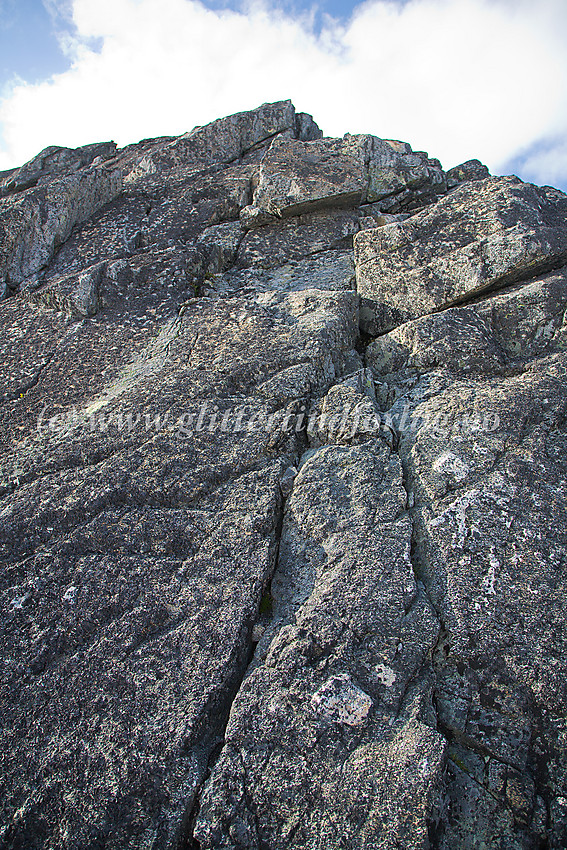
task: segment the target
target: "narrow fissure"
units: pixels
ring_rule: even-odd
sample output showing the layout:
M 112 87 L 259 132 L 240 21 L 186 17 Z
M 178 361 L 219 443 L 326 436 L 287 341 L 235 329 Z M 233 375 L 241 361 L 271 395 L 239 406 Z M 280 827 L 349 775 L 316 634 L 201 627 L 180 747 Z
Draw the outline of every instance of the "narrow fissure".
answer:
M 272 618 L 272 606 L 271 583 L 278 566 L 283 522 L 287 497 L 282 492 L 275 521 L 273 565 L 269 577 L 258 598 L 256 615 L 254 622 L 250 624 L 248 638 L 242 654 L 244 658 L 232 678 L 232 683 L 218 710 L 208 713 L 218 718 L 216 740 L 210 749 L 202 777 L 197 787 L 186 818 L 184 834 L 178 845 L 178 850 L 200 850 L 200 845 L 194 835 L 194 831 L 199 814 L 203 790 L 214 769 L 223 749 L 225 741 L 225 733 L 232 707 L 254 661 L 257 646 L 264 628 Z M 298 450 L 293 460 L 297 467 L 303 452 Z M 306 432 L 298 432 L 299 439 L 306 442 Z
M 440 314 L 454 308 L 477 305 L 508 292 L 520 284 L 527 284 L 555 271 L 565 268 L 567 261 L 567 253 L 555 262 L 542 263 L 539 267 L 526 270 L 524 274 L 520 273 L 514 276 L 505 276 L 485 287 L 478 288 L 433 310 L 402 322 L 381 332 L 367 336 L 368 343 L 375 339 L 386 336 L 396 329 L 412 322 L 416 322 L 427 316 Z M 358 265 L 363 264 L 359 260 Z
M 456 307 L 472 305 L 482 302 L 503 293 L 519 284 L 524 284 L 555 271 L 562 269 L 567 264 L 567 252 L 556 259 L 539 263 L 529 268 L 505 275 L 484 287 L 480 287 L 438 308 L 431 312 L 438 313 Z

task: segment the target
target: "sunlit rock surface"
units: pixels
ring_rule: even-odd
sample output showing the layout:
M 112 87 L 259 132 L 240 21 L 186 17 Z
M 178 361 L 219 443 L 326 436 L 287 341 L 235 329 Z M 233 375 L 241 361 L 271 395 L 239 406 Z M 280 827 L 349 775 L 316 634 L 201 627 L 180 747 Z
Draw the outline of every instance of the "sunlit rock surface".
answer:
M 10 850 L 249 848 L 404 850 L 562 850 L 567 844 L 567 477 L 566 393 L 567 196 L 489 173 L 476 159 L 444 172 L 438 161 L 402 142 L 366 135 L 325 138 L 312 118 L 285 101 L 222 119 L 175 138 L 150 139 L 120 150 L 110 141 L 73 150 L 51 147 L 20 168 L 0 175 L 0 494 L 1 624 L 0 845 Z

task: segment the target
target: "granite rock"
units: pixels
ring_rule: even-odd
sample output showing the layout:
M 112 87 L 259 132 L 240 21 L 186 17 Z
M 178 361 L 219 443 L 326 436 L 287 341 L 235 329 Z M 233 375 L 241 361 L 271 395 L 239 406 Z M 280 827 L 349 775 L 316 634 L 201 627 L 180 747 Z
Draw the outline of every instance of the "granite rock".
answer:
M 448 170 L 446 174 L 448 188 L 451 189 L 463 182 L 468 181 L 481 180 L 490 176 L 488 168 L 477 159 L 467 161 Z
M 7 850 L 163 850 L 237 848 L 469 850 L 562 850 L 567 844 L 566 380 L 567 200 L 560 191 L 489 176 L 477 160 L 444 172 L 438 161 L 402 142 L 365 136 L 325 139 L 313 119 L 284 101 L 216 121 L 177 138 L 162 136 L 117 149 L 114 143 L 44 151 L 20 169 L 0 174 L 0 773 L 0 845 Z
M 0 197 L 20 192 L 33 187 L 40 183 L 45 183 L 60 175 L 66 175 L 93 164 L 98 164 L 113 157 L 118 146 L 113 142 L 88 145 L 75 149 L 52 146 L 46 149 L 20 168 L 10 173 L 9 177 L 0 183 Z
M 465 301 L 484 293 L 562 266 L 567 260 L 567 227 L 565 220 L 567 197 L 556 190 L 524 184 L 516 178 L 490 178 L 477 182 L 465 182 L 432 205 L 405 221 L 362 232 L 355 239 L 358 290 L 363 299 L 362 326 L 366 332 L 377 335 L 409 320 Z
M 274 139 L 261 162 L 258 185 L 254 193 L 253 208 L 256 212 L 247 214 L 247 227 L 260 226 L 267 223 L 266 214 L 282 218 L 298 215 L 330 207 L 355 207 L 364 202 L 375 203 L 394 213 L 397 206 L 408 207 L 422 206 L 447 190 L 445 175 L 438 161 L 429 159 L 427 154 L 413 152 L 410 146 L 404 143 L 379 139 L 368 135 L 347 135 L 342 139 L 322 139 L 306 142 L 279 137 Z
M 83 169 L 70 176 L 63 176 L 42 186 L 0 201 L 0 234 L 2 238 L 0 253 L 0 272 L 5 278 L 8 285 L 14 288 L 35 273 L 43 270 L 49 264 L 57 247 L 64 243 L 76 225 L 82 223 L 109 202 L 119 195 L 122 189 L 122 176 L 119 171 L 107 169 L 104 165 Z

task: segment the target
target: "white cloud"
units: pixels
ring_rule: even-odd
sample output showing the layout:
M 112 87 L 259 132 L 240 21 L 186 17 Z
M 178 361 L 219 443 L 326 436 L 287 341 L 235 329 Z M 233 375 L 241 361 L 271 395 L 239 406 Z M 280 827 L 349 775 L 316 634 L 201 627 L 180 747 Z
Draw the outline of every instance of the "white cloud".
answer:
M 231 112 L 252 108 L 263 102 L 291 97 L 298 109 L 311 112 L 327 135 L 363 132 L 402 139 L 439 157 L 446 167 L 476 156 L 498 172 L 505 162 L 547 137 L 561 140 L 567 133 L 567 5 L 563 0 L 415 0 L 366 0 L 346 25 L 328 20 L 321 34 L 315 33 L 309 15 L 297 19 L 252 0 L 245 12 L 213 11 L 192 0 L 71 0 L 76 31 L 71 69 L 37 85 L 17 84 L 0 105 L 4 146 L 0 154 L 0 169 L 19 164 L 49 144 L 74 146 L 112 137 L 121 145 L 149 136 L 177 134 Z M 567 180 L 567 149 L 559 143 L 545 152 L 539 166 L 543 182 Z M 102 45 L 99 53 L 91 47 L 94 38 Z
M 525 179 L 533 181 L 539 184 L 547 184 L 561 187 L 567 192 L 567 131 L 562 138 L 551 139 L 547 143 L 536 145 L 526 153 L 517 158 L 518 168 L 526 175 Z

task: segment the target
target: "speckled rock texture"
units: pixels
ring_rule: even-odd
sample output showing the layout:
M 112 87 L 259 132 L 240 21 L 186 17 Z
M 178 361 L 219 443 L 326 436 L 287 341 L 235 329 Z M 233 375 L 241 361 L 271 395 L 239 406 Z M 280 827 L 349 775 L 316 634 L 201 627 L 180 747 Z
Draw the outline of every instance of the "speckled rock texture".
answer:
M 363 300 L 362 327 L 366 332 L 375 335 L 385 332 L 410 319 L 458 304 L 469 298 L 560 267 L 567 263 L 567 199 L 563 193 L 548 187 L 538 188 L 510 176 L 462 183 L 435 204 L 408 219 L 377 229 L 366 229 L 355 238 L 358 290 Z
M 492 176 L 476 159 L 444 172 L 438 161 L 404 143 L 367 135 L 325 139 L 313 119 L 285 101 L 224 118 L 177 138 L 161 137 L 119 149 L 112 142 L 46 150 L 22 167 L 0 175 L 0 426 L 0 847 L 11 850 L 563 850 L 567 844 L 567 220 L 567 197 L 559 191 Z

